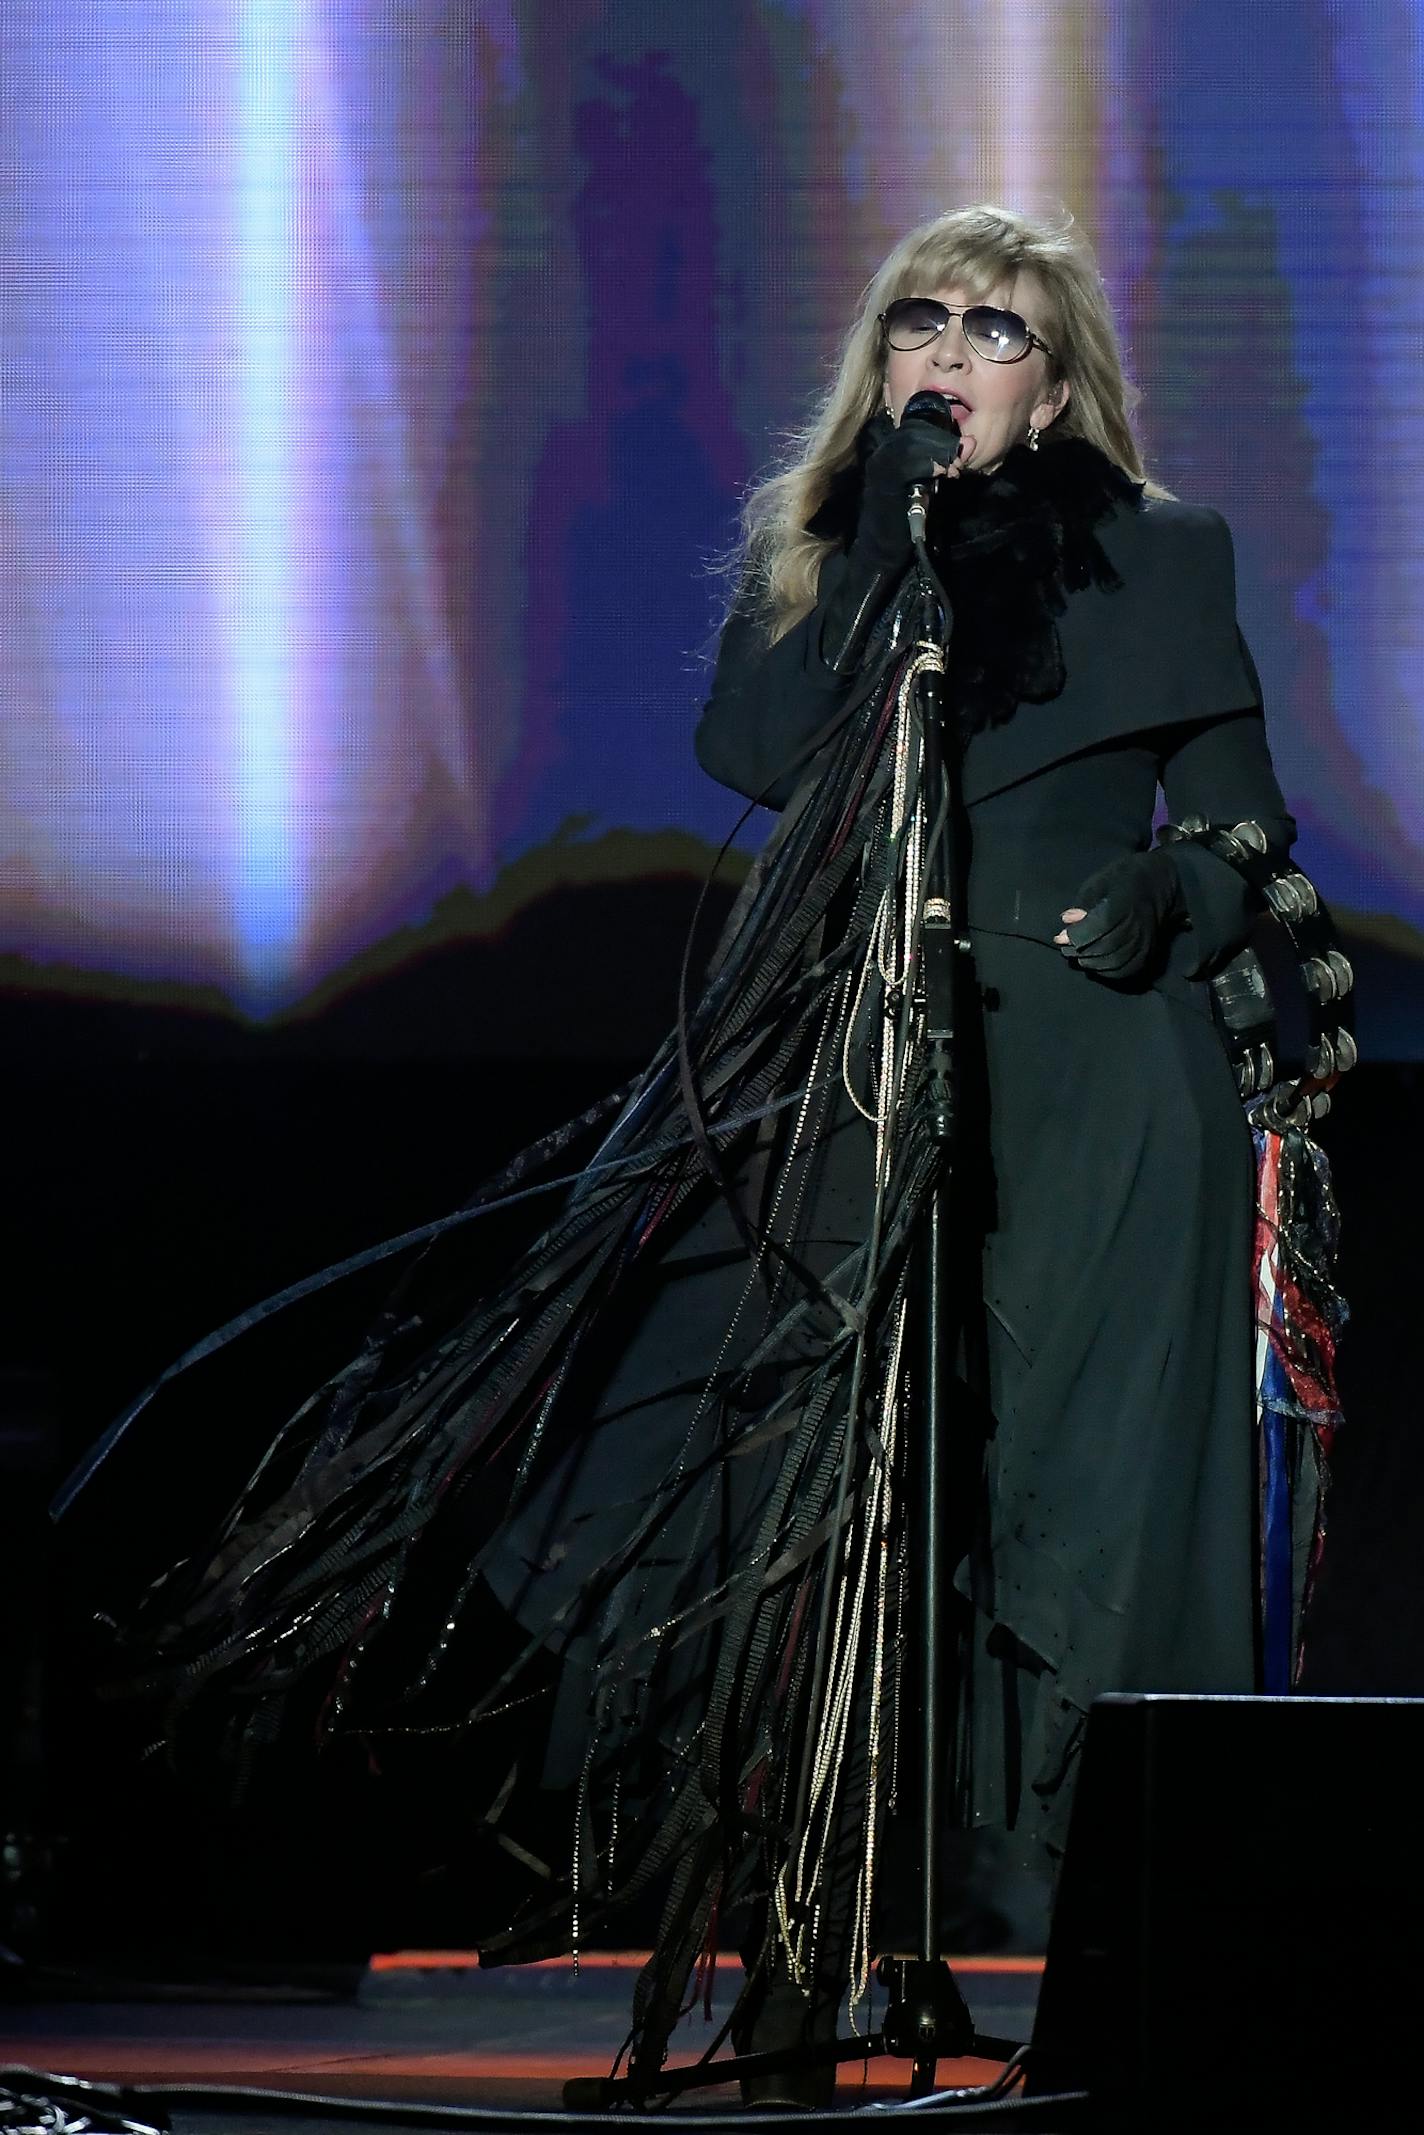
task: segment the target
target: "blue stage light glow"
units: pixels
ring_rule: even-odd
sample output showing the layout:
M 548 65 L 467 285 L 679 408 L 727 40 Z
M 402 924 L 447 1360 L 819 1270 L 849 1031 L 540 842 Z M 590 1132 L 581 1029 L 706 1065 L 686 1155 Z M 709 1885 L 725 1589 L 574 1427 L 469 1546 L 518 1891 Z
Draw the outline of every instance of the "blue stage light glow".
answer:
M 303 910 L 297 795 L 299 570 L 297 453 L 299 442 L 298 77 L 303 8 L 300 0 L 241 0 L 238 13 L 237 243 L 234 262 L 238 354 L 238 562 L 231 586 L 231 687 L 236 758 L 236 847 L 235 916 L 246 1005 L 260 1009 L 280 997 L 294 972 Z

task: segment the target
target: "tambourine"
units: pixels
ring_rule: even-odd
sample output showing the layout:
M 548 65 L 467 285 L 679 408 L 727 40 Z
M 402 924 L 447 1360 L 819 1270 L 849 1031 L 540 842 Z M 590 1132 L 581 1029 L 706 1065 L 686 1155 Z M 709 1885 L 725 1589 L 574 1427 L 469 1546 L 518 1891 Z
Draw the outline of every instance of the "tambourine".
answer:
M 1353 967 L 1340 946 L 1336 929 L 1311 880 L 1285 857 L 1272 851 L 1261 825 L 1249 820 L 1225 828 L 1194 815 L 1160 829 L 1159 843 L 1198 842 L 1236 869 L 1252 886 L 1291 942 L 1308 1006 L 1308 1032 L 1303 1075 L 1284 1076 L 1279 1073 L 1277 1023 L 1274 1000 L 1258 955 L 1248 946 L 1210 981 L 1215 1010 L 1225 1034 L 1240 1090 L 1255 1123 L 1277 1134 L 1291 1127 L 1307 1128 L 1329 1112 L 1333 1086 L 1359 1059 L 1353 1028 Z

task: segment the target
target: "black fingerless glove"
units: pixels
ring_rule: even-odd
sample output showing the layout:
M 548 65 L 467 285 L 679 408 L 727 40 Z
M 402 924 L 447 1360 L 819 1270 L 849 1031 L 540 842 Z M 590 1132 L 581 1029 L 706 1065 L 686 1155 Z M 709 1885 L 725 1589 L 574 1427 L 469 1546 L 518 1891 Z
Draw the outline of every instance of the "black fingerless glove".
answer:
M 1070 902 L 1084 909 L 1084 918 L 1065 926 L 1069 943 L 1059 945 L 1063 956 L 1098 977 L 1124 981 L 1139 976 L 1186 918 L 1186 905 L 1171 848 L 1158 848 L 1148 852 L 1127 855 L 1092 875 Z
M 908 565 L 912 551 L 907 515 L 910 486 L 932 480 L 934 467 L 949 465 L 958 449 L 952 431 L 915 417 L 897 427 L 889 414 L 873 417 L 861 433 L 861 450 L 866 451 L 858 523 L 842 578 L 827 602 L 821 625 L 820 650 L 823 663 L 837 675 L 852 671 L 888 594 Z
M 896 427 L 888 415 L 880 415 L 868 426 L 867 441 L 872 447 L 864 469 L 861 506 L 850 557 L 868 567 L 899 571 L 907 567 L 912 549 L 908 526 L 908 492 L 913 483 L 932 481 L 935 467 L 952 465 L 959 446 L 954 431 L 919 417 L 910 417 Z

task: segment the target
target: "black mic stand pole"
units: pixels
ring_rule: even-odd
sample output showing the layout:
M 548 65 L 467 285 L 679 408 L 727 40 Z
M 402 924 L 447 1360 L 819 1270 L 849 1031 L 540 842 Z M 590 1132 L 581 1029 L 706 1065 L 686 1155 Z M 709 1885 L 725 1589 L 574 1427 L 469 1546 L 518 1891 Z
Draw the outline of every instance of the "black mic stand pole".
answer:
M 942 1950 L 941 1860 L 947 1748 L 948 1591 L 953 1567 L 947 1562 L 946 1523 L 957 1311 L 951 1212 L 958 1119 L 955 1050 L 960 971 L 970 944 L 959 937 L 962 879 L 957 738 L 948 725 L 944 672 L 927 665 L 915 681 L 921 748 L 920 806 L 926 830 L 925 892 L 916 991 L 923 1026 L 920 1104 L 938 1159 L 912 1275 L 917 1288 L 918 1429 L 911 1443 L 909 1553 L 910 1620 L 918 1648 L 918 1692 L 920 1812 L 918 1951 L 914 1958 L 886 1958 L 880 1970 L 892 1993 L 882 2028 L 886 2051 L 912 2060 L 911 2097 L 925 2096 L 932 2088 L 938 2059 L 1003 2048 L 1005 2041 L 981 2039 Z M 911 513 L 921 587 L 916 641 L 948 645 L 953 616 L 924 546 L 922 526 Z

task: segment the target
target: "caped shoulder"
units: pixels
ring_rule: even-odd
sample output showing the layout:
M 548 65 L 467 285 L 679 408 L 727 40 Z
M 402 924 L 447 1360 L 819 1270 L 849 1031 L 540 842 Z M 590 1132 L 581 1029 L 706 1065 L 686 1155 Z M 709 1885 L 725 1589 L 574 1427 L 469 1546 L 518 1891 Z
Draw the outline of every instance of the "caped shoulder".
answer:
M 1020 703 L 1010 721 L 975 737 L 963 764 L 965 798 L 972 803 L 1059 760 L 1127 733 L 1169 727 L 1252 707 L 1259 702 L 1259 685 L 1236 624 L 1233 544 L 1224 518 L 1209 507 L 1145 498 L 1122 503 L 1094 530 L 1116 574 L 1117 584 L 1094 584 L 1072 593 L 1058 625 L 1065 675 L 1063 691 L 1045 703 Z
M 1099 539 L 1124 579 L 1168 587 L 1176 580 L 1201 590 L 1206 597 L 1234 602 L 1235 580 L 1234 546 L 1226 519 L 1211 507 L 1169 499 L 1144 497 L 1132 509 L 1119 508 L 1099 530 Z

